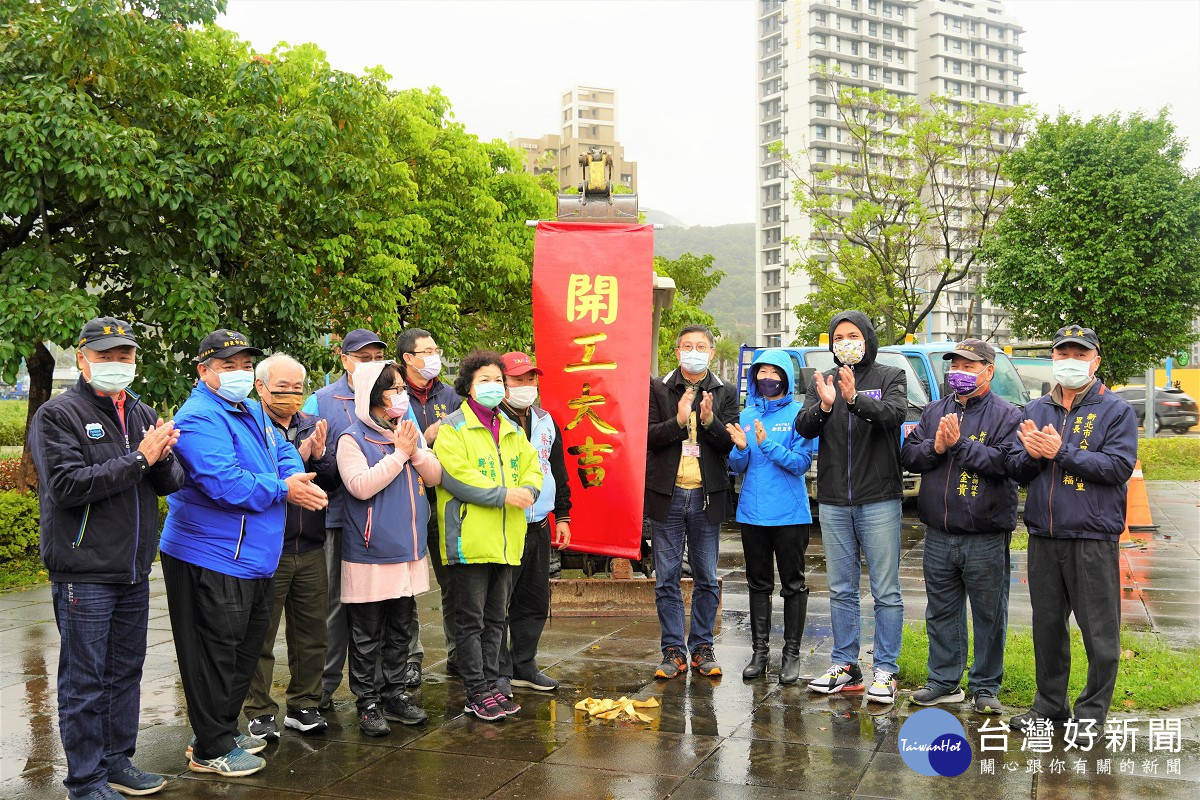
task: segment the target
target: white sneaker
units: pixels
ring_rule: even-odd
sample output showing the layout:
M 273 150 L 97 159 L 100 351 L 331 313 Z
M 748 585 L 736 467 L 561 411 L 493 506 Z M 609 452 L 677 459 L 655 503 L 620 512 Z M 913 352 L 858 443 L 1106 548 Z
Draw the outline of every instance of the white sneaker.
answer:
M 880 670 L 876 670 L 871 684 L 867 691 L 867 701 L 888 704 L 894 704 L 896 694 L 897 684 L 893 673 Z
M 833 664 L 830 669 L 822 675 L 809 682 L 807 688 L 811 691 L 826 694 L 842 692 L 858 692 L 863 690 L 863 680 L 861 672 L 857 664 Z

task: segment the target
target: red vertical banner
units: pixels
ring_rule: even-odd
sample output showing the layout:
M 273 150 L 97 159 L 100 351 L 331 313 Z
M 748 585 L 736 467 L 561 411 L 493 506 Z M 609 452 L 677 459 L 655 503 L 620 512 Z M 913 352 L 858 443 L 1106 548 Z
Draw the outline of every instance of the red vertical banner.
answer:
M 540 381 L 541 404 L 560 424 L 572 499 L 572 550 L 633 559 L 640 558 L 650 375 L 652 348 L 653 276 L 653 226 L 575 222 L 539 222 L 536 232 L 533 275 L 533 318 L 537 361 L 544 374 Z

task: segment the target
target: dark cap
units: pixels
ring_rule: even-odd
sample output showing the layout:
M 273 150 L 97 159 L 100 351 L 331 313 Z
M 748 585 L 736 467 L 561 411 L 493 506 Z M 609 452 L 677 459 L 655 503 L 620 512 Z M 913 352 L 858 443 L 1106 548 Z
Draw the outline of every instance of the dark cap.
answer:
M 544 375 L 544 372 L 534 364 L 530 356 L 523 352 L 517 351 L 513 351 L 504 354 L 501 359 L 504 366 L 503 373 L 507 376 L 517 376 L 525 374 L 531 371 L 540 376 Z
M 134 337 L 134 331 L 130 323 L 111 317 L 100 317 L 88 321 L 83 327 L 76 345 L 86 347 L 94 351 L 103 351 L 117 347 L 124 346 L 140 347 Z
M 1076 343 L 1093 350 L 1099 351 L 1100 345 L 1096 332 L 1092 329 L 1076 325 L 1068 325 L 1058 330 L 1053 339 L 1053 347 L 1068 343 Z
M 994 364 L 996 350 L 991 344 L 979 339 L 970 338 L 958 343 L 953 350 L 943 354 L 943 360 L 949 360 L 956 356 L 962 357 L 974 361 L 982 361 L 989 364 Z
M 228 329 L 218 329 L 205 337 L 200 344 L 197 360 L 202 362 L 210 358 L 227 358 L 238 353 L 246 352 L 253 356 L 263 356 L 263 351 L 251 345 L 243 334 Z
M 355 352 L 369 345 L 378 345 L 386 349 L 386 344 L 372 331 L 360 328 L 348 332 L 342 341 L 341 348 L 342 353 L 348 353 Z

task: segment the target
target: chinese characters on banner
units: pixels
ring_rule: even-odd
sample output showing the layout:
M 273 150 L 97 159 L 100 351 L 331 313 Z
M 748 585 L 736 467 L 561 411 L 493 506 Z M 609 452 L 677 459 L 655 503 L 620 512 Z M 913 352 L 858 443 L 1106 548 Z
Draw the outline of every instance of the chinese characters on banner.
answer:
M 541 404 L 559 423 L 572 493 L 572 550 L 635 559 L 640 556 L 651 355 L 652 351 L 653 267 L 653 226 L 572 222 L 539 222 L 536 233 L 533 278 L 533 314 L 537 364 L 545 373 L 540 382 Z

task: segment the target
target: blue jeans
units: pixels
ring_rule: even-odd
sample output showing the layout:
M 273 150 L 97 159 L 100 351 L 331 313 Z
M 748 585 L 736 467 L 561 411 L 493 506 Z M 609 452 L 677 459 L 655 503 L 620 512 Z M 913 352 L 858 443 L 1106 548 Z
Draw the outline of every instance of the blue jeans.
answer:
M 896 673 L 903 622 L 903 607 L 898 575 L 900 544 L 901 501 L 897 499 L 853 506 L 819 505 L 819 520 L 828 576 L 834 645 L 832 660 L 836 664 L 857 663 L 859 658 L 861 631 L 859 586 L 861 576 L 860 557 L 865 556 L 874 604 L 875 628 L 873 644 L 873 669 Z
M 147 644 L 148 604 L 148 579 L 133 584 L 53 583 L 52 593 L 55 615 L 61 639 L 57 684 L 60 733 L 69 769 L 64 784 L 72 794 L 83 795 L 107 783 L 107 775 L 127 768 L 135 751 L 140 709 L 140 685 Z
M 666 522 L 651 521 L 652 542 L 656 583 L 655 588 L 656 603 L 661 632 L 661 647 L 684 647 L 684 607 L 680 585 L 684 544 L 686 539 L 693 582 L 691 626 L 687 641 L 689 652 L 702 644 L 712 645 L 716 613 L 719 603 L 719 585 L 717 579 L 717 562 L 720 524 L 709 521 L 705 507 L 705 492 L 703 488 L 689 489 L 674 488 L 670 511 Z
M 924 545 L 923 568 L 927 595 L 926 622 L 929 645 L 927 685 L 945 693 L 957 691 L 965 668 L 968 648 L 967 601 L 969 597 L 974 631 L 974 660 L 968 676 L 968 687 L 972 693 L 982 689 L 998 694 L 1002 678 L 1010 582 L 1009 534 L 954 535 L 927 526 Z

